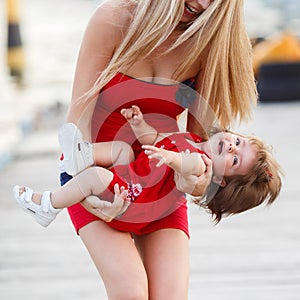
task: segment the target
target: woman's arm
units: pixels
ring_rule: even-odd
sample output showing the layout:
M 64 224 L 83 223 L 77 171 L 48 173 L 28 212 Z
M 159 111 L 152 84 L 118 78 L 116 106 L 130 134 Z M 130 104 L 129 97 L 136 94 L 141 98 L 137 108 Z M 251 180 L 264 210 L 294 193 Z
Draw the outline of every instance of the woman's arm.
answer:
M 196 197 L 204 195 L 211 181 L 212 175 L 212 162 L 207 156 L 203 155 L 202 158 L 206 166 L 206 170 L 205 171 L 202 175 L 198 176 L 196 176 L 192 174 L 183 174 L 175 172 L 174 176 L 174 180 L 176 184 L 176 186 L 178 190 L 189 194 Z
M 67 121 L 77 124 L 83 134 L 85 140 L 90 141 L 90 129 L 92 117 L 98 94 L 92 99 L 91 97 L 87 103 L 85 96 L 95 84 L 95 83 L 101 73 L 108 65 L 116 48 L 122 40 L 122 32 L 129 17 L 126 17 L 126 13 L 128 14 L 125 9 L 120 9 L 120 5 L 116 5 L 107 1 L 98 7 L 92 16 L 88 24 L 84 34 L 78 57 L 73 84 L 72 97 L 67 117 Z
M 201 64 L 199 68 L 200 71 L 196 77 L 195 83 L 196 97 L 193 103 L 189 104 L 187 118 L 187 131 L 195 133 L 205 139 L 209 137 L 209 132 L 217 120 L 216 114 L 210 105 L 208 99 L 205 98 L 205 90 L 206 86 L 204 84 L 204 74 L 205 64 L 202 63 L 206 61 L 207 55 L 204 55 Z
M 67 122 L 71 122 L 76 124 L 82 132 L 84 140 L 91 141 L 91 127 L 92 117 L 95 107 L 98 95 L 88 99 L 87 101 L 85 96 L 94 86 L 99 76 L 108 65 L 116 49 L 122 41 L 131 19 L 130 13 L 124 5 L 122 0 L 104 1 L 96 10 L 89 21 L 83 37 L 77 61 L 73 83 L 71 103 L 67 115 Z M 125 211 L 129 204 L 124 195 L 125 191 L 115 188 L 115 196 L 114 201 L 110 205 L 105 201 L 98 198 L 90 198 L 90 200 L 100 200 L 95 202 L 90 203 L 88 198 L 82 201 L 82 205 L 91 213 L 106 221 L 109 221 Z
M 199 68 L 200 71 L 197 76 L 195 84 L 196 91 L 198 91 L 196 99 L 188 108 L 187 125 L 187 131 L 195 133 L 199 135 L 204 139 L 209 137 L 209 132 L 212 126 L 216 120 L 216 116 L 214 112 L 207 102 L 203 97 L 205 85 L 203 84 L 203 80 L 205 65 L 202 64 Z M 206 167 L 205 171 L 202 175 L 198 176 L 182 174 L 175 172 L 174 179 L 175 180 L 177 189 L 181 191 L 185 191 L 190 194 L 194 196 L 203 196 L 205 192 L 211 181 L 212 175 L 212 162 L 207 156 L 203 155 L 202 158 L 204 162 Z M 206 62 L 206 59 L 201 60 Z M 206 56 L 204 54 L 204 59 Z

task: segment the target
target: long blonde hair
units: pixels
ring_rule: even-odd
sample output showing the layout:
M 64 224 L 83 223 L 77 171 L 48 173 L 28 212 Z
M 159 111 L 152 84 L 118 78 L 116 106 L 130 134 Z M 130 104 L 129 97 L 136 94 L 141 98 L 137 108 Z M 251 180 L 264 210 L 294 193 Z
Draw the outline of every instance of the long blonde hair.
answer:
M 189 69 L 195 62 L 201 61 L 201 75 L 203 83 L 199 93 L 205 99 L 214 112 L 222 127 L 228 127 L 233 119 L 247 120 L 251 115 L 252 106 L 256 101 L 257 97 L 256 88 L 252 66 L 251 45 L 245 27 L 243 16 L 243 0 L 214 0 L 204 12 L 184 30 L 172 47 L 166 51 L 171 51 L 186 42 L 187 49 L 185 62 L 174 72 L 174 79 L 185 70 Z M 148 56 L 167 39 L 179 24 L 184 10 L 184 0 L 170 0 L 166 1 L 156 0 L 129 0 L 124 3 L 132 13 L 132 19 L 123 41 L 115 52 L 109 64 L 100 74 L 93 88 L 88 94 L 88 99 L 92 99 L 117 72 L 133 65 L 135 61 Z M 196 117 L 201 115 L 200 102 L 196 110 L 192 112 Z

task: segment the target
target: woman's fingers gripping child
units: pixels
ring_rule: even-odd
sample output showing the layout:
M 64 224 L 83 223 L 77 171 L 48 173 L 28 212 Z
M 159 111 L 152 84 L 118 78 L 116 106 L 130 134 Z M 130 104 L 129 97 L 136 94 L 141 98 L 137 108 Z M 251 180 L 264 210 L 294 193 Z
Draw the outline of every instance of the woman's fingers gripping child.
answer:
M 112 202 L 102 200 L 98 197 L 93 195 L 86 198 L 85 200 L 81 202 L 84 207 L 89 209 L 93 211 L 93 213 L 101 219 L 107 222 L 111 221 L 115 218 L 123 214 L 131 204 L 130 200 L 127 199 L 127 190 L 123 186 L 119 187 L 119 185 L 115 183 L 114 190 L 114 201 Z

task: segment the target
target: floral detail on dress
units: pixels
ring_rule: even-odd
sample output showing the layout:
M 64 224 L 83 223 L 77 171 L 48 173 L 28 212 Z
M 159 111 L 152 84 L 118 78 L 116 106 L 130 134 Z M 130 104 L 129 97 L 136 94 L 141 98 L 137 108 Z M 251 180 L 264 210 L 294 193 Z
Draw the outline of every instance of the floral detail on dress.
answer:
M 188 108 L 190 104 L 191 104 L 195 101 L 197 94 L 195 88 L 195 82 L 192 80 L 188 79 L 179 84 L 178 91 L 177 89 L 176 96 L 176 102 L 180 103 L 181 106 L 185 108 Z
M 135 200 L 141 193 L 143 189 L 141 185 L 138 182 L 137 184 L 131 183 L 127 183 L 127 190 L 128 190 L 126 199 L 132 202 L 135 201 Z

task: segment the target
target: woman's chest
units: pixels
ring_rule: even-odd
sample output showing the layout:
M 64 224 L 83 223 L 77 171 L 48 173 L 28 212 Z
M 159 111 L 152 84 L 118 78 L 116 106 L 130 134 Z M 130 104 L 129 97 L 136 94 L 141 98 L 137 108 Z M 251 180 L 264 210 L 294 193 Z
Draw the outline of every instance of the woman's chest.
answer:
M 190 78 L 195 78 L 199 72 L 200 66 L 199 62 L 194 63 L 191 67 L 184 69 L 185 70 L 176 76 L 176 71 L 179 67 L 185 63 L 186 58 L 186 51 L 184 47 L 179 47 L 175 49 L 168 53 L 164 53 L 167 49 L 165 47 L 161 47 L 156 50 L 148 57 L 144 59 L 138 61 L 133 64 L 130 68 L 126 70 L 126 74 L 130 76 L 135 78 L 139 78 L 152 83 L 168 85 L 169 84 L 173 84 L 177 82 L 182 82 Z

